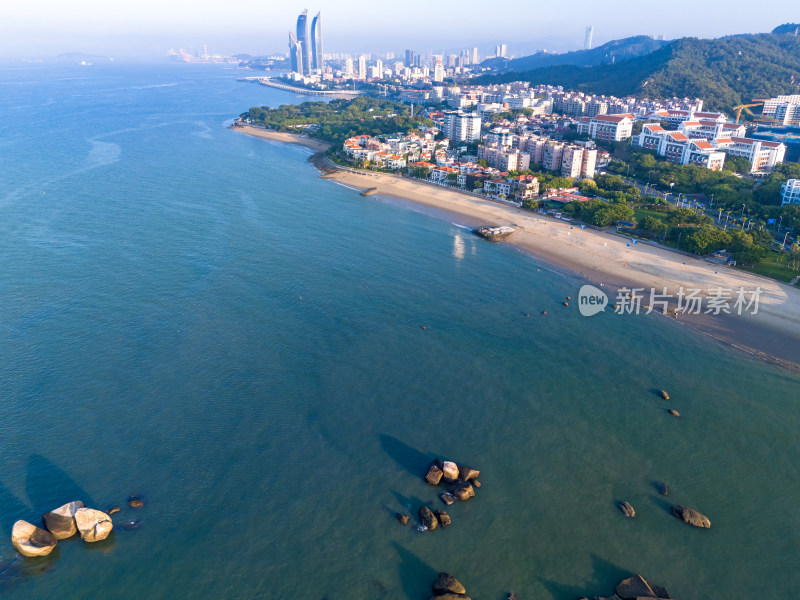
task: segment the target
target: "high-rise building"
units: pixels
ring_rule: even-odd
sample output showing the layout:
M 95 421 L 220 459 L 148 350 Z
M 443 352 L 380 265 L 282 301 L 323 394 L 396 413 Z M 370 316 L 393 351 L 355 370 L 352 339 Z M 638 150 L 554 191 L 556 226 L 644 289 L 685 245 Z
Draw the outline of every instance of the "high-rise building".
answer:
M 447 68 L 455 68 L 457 61 L 458 56 L 454 54 L 450 54 L 447 58 Z
M 438 56 L 435 61 L 434 68 L 434 82 L 443 82 L 444 78 L 444 68 L 441 60 Z
M 416 53 L 412 50 L 409 49 L 405 51 L 405 65 L 410 68 L 416 66 L 417 66 L 415 61 L 416 57 Z
M 298 16 L 297 23 L 297 34 L 296 39 L 302 50 L 302 71 L 297 71 L 302 73 L 305 77 L 310 75 L 311 67 L 310 36 L 309 31 L 308 12 L 305 8 L 302 13 Z
M 472 49 L 471 64 L 476 65 L 479 63 L 479 58 L 478 49 L 479 48 L 475 47 Z
M 352 57 L 347 57 L 345 61 L 344 78 L 352 78 L 354 74 L 354 65 Z
M 303 57 L 303 53 L 301 45 L 292 32 L 289 32 L 289 53 L 292 73 L 302 73 Z
M 357 79 L 366 79 L 367 72 L 366 67 L 366 58 L 364 55 L 360 55 L 358 61 L 358 68 Z
M 323 41 L 322 35 L 321 12 L 319 12 L 314 18 L 311 27 L 311 46 L 312 62 L 311 66 L 313 69 L 321 72 L 324 68 Z
M 585 38 L 584 49 L 588 50 L 592 49 L 593 39 L 593 26 L 591 25 L 586 27 Z
M 446 111 L 444 114 L 444 134 L 452 141 L 463 141 L 470 142 L 479 140 L 481 131 L 481 118 L 475 113 L 465 113 L 461 111 Z
M 506 44 L 502 44 L 498 47 L 500 48 L 499 52 L 499 56 L 505 58 L 507 57 L 507 46 Z

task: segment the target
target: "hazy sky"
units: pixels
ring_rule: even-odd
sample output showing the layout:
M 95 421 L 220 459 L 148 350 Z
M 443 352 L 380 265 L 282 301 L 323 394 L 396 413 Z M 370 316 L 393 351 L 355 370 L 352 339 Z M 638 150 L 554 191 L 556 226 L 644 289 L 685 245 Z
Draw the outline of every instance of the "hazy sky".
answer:
M 283 0 L 102 0 L 3 0 L 0 10 L 0 57 L 39 57 L 74 51 L 123 57 L 140 56 L 147 59 L 162 56 L 170 47 L 194 49 L 207 42 L 210 53 L 236 53 L 265 54 L 285 51 L 288 30 L 293 29 L 298 12 L 307 7 L 312 15 L 322 10 L 326 52 L 379 52 L 410 47 L 423 51 L 439 51 L 478 45 L 484 55 L 498 43 L 506 42 L 512 54 L 528 54 L 537 49 L 569 50 L 582 47 L 585 26 L 594 25 L 595 46 L 612 39 L 640 34 L 664 35 L 668 39 L 681 36 L 716 37 L 735 33 L 768 31 L 782 23 L 800 21 L 800 11 L 797 0 L 771 0 L 767 10 L 755 10 L 753 2 L 709 0 L 705 2 L 674 0 L 668 3 L 619 0 L 606 7 L 595 0 L 573 0 L 569 2 L 508 2 L 496 4 L 472 0 L 458 2 L 419 0 L 384 2 L 353 0 L 318 0 L 311 6 Z

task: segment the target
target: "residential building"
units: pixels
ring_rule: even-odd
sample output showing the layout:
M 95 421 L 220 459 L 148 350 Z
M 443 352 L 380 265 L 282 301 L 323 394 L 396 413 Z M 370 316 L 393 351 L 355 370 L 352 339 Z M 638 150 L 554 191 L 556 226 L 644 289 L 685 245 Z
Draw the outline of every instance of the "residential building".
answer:
M 366 58 L 364 55 L 360 55 L 358 61 L 358 68 L 357 79 L 366 79 L 367 75 L 366 62 Z
M 561 142 L 549 141 L 544 145 L 542 167 L 547 170 L 556 171 L 560 171 L 565 144 Z
M 786 183 L 781 186 L 782 205 L 795 204 L 800 204 L 800 179 L 789 179 Z
M 583 161 L 583 148 L 576 146 L 568 146 L 563 149 L 561 165 L 561 176 L 575 178 L 580 177 L 581 169 Z
M 471 142 L 480 140 L 481 128 L 481 118 L 475 113 L 467 113 L 460 111 L 444 111 L 444 126 L 443 130 L 446 137 L 453 141 L 462 141 Z
M 635 117 L 631 114 L 618 114 L 616 115 L 598 115 L 594 117 L 580 119 L 578 125 L 578 133 L 588 134 L 591 138 L 603 141 L 621 141 L 630 138 L 632 134 L 633 123 Z
M 434 81 L 440 83 L 444 81 L 444 68 L 441 59 L 437 57 L 434 66 Z
M 598 152 L 596 148 L 584 148 L 583 153 L 583 160 L 582 160 L 580 176 L 582 178 L 594 178 L 596 170 L 597 158 Z

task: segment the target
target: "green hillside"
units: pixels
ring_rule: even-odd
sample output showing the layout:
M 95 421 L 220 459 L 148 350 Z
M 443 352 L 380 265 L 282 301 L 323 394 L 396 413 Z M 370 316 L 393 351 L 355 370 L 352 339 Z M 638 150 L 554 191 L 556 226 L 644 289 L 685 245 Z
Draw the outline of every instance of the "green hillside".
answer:
M 521 73 L 506 73 L 498 76 L 482 78 L 487 82 L 526 80 L 535 84 L 544 83 L 587 92 L 620 96 L 633 95 L 648 97 L 699 97 L 705 99 L 707 108 L 730 112 L 733 106 L 747 102 L 754 98 L 765 98 L 781 94 L 800 94 L 800 36 L 794 36 L 795 25 L 784 25 L 777 29 L 788 33 L 775 33 L 733 36 L 712 40 L 684 38 L 675 41 L 652 53 L 622 62 L 586 67 L 563 65 L 537 69 Z
M 593 49 L 587 50 L 580 50 L 559 54 L 541 52 L 528 56 L 512 60 L 502 59 L 491 59 L 484 62 L 482 66 L 492 66 L 503 72 L 522 72 L 557 65 L 593 66 L 603 64 L 608 64 L 646 55 L 665 46 L 668 42 L 641 35 L 612 41 Z

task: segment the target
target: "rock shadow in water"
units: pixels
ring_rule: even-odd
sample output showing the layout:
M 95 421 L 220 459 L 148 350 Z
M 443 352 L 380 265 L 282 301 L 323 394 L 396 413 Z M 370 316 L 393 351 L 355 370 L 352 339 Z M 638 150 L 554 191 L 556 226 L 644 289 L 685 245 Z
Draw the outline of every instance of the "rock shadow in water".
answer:
M 396 438 L 385 434 L 380 434 L 380 443 L 383 450 L 403 468 L 418 477 L 424 477 L 430 464 L 435 457 L 433 454 L 427 454 L 415 449 Z
M 625 570 L 595 554 L 591 554 L 592 564 L 592 573 L 583 585 L 564 584 L 540 578 L 541 583 L 546 587 L 554 600 L 573 600 L 580 597 L 612 596 L 617 585 L 623 580 L 634 575 L 631 571 Z
M 34 518 L 30 508 L 7 488 L 0 482 L 0 516 L 2 516 L 2 532 L 5 537 L 10 537 L 14 521 L 21 519 L 27 520 Z
M 46 458 L 35 453 L 29 458 L 27 470 L 26 493 L 33 506 L 34 510 L 39 516 L 68 502 L 79 500 L 89 507 L 95 506 L 93 500 L 69 475 Z
M 397 553 L 399 558 L 399 563 L 398 568 L 400 581 L 402 582 L 404 597 L 408 600 L 419 600 L 423 598 L 429 598 L 431 595 L 431 586 L 438 576 L 437 571 L 414 554 L 396 542 L 391 543 Z

